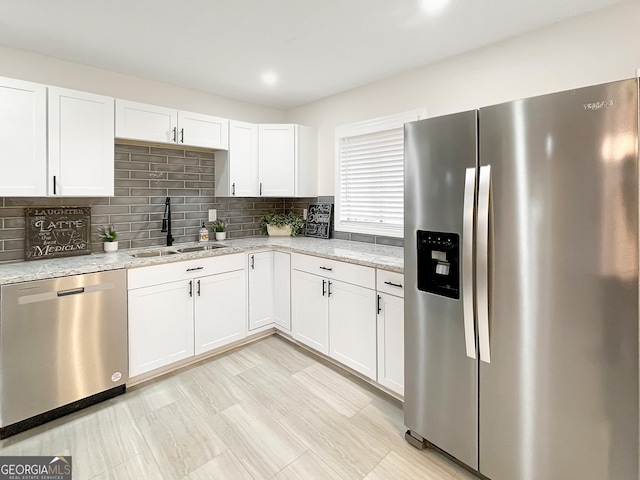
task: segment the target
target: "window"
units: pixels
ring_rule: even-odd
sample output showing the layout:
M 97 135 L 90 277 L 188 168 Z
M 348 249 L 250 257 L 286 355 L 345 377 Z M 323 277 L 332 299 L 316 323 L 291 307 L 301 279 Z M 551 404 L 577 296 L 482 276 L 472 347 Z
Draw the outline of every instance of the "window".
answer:
M 427 117 L 424 110 L 417 110 L 396 115 L 369 120 L 336 128 L 336 198 L 335 229 L 339 231 L 398 237 L 403 237 L 404 191 L 404 123 Z

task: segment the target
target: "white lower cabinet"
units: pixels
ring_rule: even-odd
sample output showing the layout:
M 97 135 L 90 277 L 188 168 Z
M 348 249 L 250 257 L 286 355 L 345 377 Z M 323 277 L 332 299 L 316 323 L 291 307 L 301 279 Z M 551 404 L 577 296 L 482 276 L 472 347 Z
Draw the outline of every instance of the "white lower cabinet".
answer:
M 371 268 L 304 255 L 292 254 L 292 334 L 295 339 L 314 349 L 331 357 L 358 372 L 374 380 L 377 374 L 376 339 L 376 294 L 372 287 L 375 285 L 375 271 Z
M 265 252 L 251 253 L 248 256 L 249 312 L 249 331 L 275 324 L 278 327 L 287 331 L 291 330 L 291 312 L 290 301 L 291 297 L 290 282 L 290 255 L 286 253 L 273 251 L 263 251 Z
M 129 376 L 132 377 L 170 364 L 194 355 L 194 347 L 193 298 L 189 295 L 190 281 L 178 281 L 159 285 L 150 286 L 129 291 L 128 297 L 129 325 Z
M 375 291 L 366 288 L 337 281 L 329 281 L 328 288 L 329 310 L 329 356 L 369 378 L 376 379 L 376 313 L 375 308 L 376 296 Z
M 221 257 L 187 261 L 128 270 L 129 376 L 134 377 L 242 339 L 246 336 L 247 300 L 244 254 L 238 254 Z
M 377 337 L 378 341 L 378 383 L 401 395 L 404 395 L 404 299 L 384 293 L 379 293 Z
M 240 270 L 196 279 L 195 324 L 195 354 L 198 355 L 241 339 L 246 336 L 246 291 L 245 270 Z
M 327 288 L 327 280 L 320 276 L 297 270 L 292 270 L 291 274 L 292 302 L 292 335 L 294 339 L 324 354 L 329 355 L 329 328 Z

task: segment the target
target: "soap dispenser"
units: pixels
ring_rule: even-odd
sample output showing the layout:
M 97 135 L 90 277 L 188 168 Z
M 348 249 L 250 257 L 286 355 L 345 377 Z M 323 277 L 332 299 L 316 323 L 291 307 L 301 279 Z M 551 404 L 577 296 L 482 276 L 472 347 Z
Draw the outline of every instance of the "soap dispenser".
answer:
M 199 231 L 199 241 L 202 242 L 207 242 L 209 239 L 209 234 L 208 230 L 205 226 L 205 222 L 202 222 L 202 227 Z

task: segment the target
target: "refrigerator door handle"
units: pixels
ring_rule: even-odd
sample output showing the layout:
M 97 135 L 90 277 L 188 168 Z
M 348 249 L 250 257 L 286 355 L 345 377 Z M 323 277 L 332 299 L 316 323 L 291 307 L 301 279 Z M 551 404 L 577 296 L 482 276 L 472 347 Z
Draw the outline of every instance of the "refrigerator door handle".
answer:
M 469 358 L 476 359 L 476 344 L 473 295 L 473 259 L 474 225 L 474 210 L 476 175 L 476 168 L 467 168 L 465 176 L 463 215 L 462 270 L 463 314 L 465 336 L 466 354 Z
M 490 350 L 489 311 L 489 241 L 491 174 L 491 167 L 488 165 L 480 167 L 478 190 L 477 229 L 477 262 L 476 266 L 477 306 L 477 312 L 480 360 L 489 364 L 491 359 Z

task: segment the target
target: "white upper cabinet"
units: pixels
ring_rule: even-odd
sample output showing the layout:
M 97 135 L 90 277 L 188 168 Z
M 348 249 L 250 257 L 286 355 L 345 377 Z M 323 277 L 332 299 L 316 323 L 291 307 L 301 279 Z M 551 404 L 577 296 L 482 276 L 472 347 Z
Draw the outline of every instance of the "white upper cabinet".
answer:
M 0 77 L 0 196 L 45 196 L 47 186 L 46 87 L 43 85 Z
M 259 183 L 259 195 L 270 197 L 304 197 L 317 195 L 317 139 L 315 130 L 307 126 L 288 124 L 259 124 L 258 137 Z
M 117 99 L 116 104 L 116 137 L 162 143 L 170 143 L 182 145 L 226 150 L 228 146 L 229 132 L 228 134 L 229 120 L 213 116 L 183 111 L 152 105 Z
M 216 153 L 215 168 L 216 196 L 257 197 L 259 193 L 258 188 L 258 125 L 231 120 L 229 124 L 229 146 L 228 153 L 222 152 Z
M 48 108 L 49 130 L 48 161 L 49 165 L 48 186 L 49 195 L 76 196 L 114 196 L 114 98 L 55 87 L 49 87 Z

